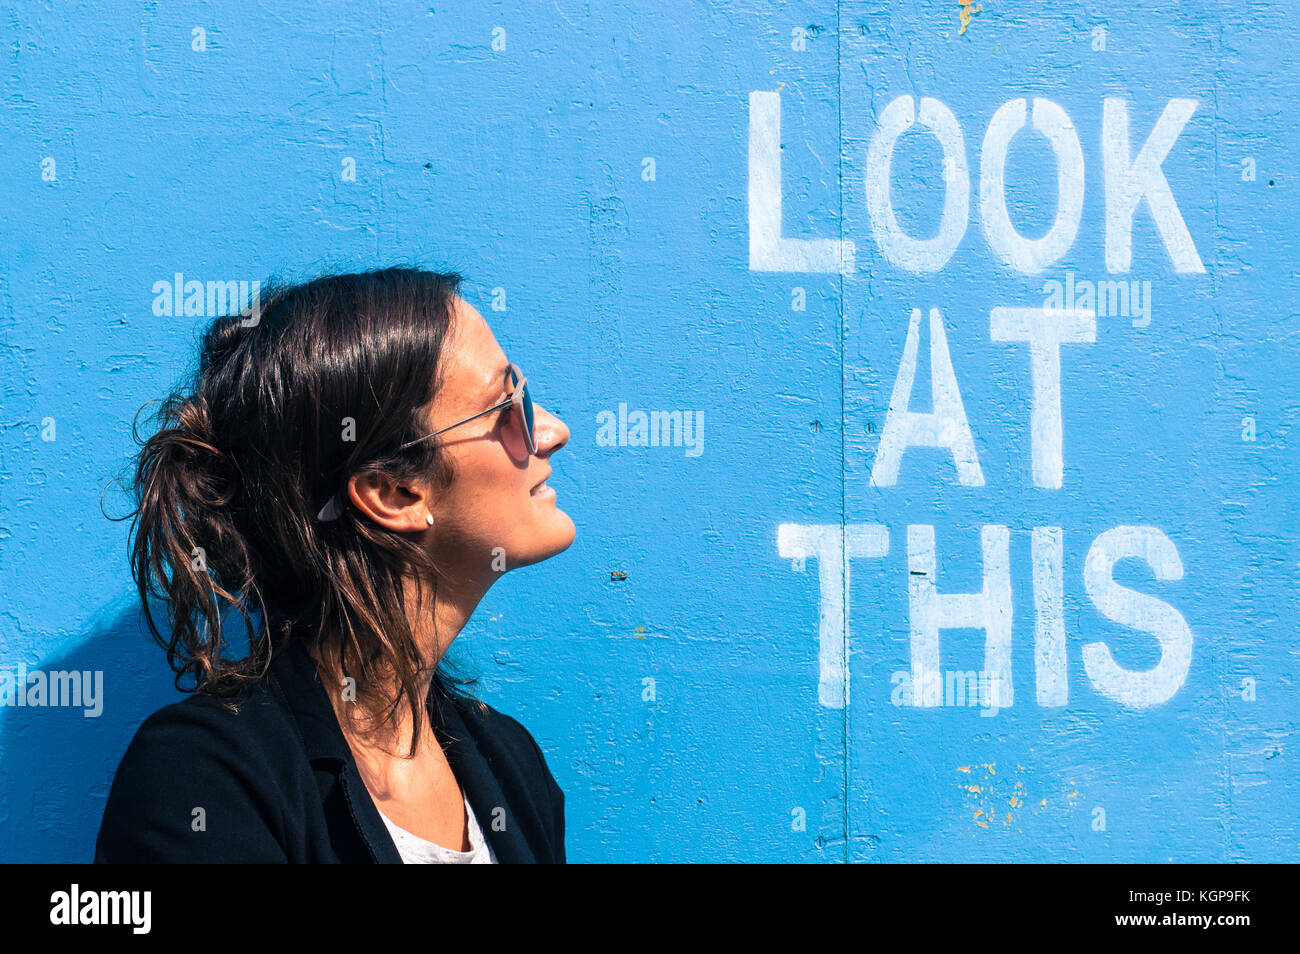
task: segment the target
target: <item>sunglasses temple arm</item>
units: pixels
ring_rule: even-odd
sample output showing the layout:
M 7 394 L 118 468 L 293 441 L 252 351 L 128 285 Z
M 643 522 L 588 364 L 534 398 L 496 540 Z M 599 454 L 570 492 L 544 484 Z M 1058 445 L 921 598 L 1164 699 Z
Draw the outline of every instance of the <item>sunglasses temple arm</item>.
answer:
M 469 422 L 485 415 L 499 411 L 509 406 L 513 403 L 513 399 L 508 399 L 492 407 L 487 409 L 477 414 L 463 420 L 454 425 L 437 431 L 433 436 L 443 433 L 453 428 Z
M 401 450 L 432 438 L 483 416 L 503 409 L 512 403 L 512 398 L 505 401 L 461 421 L 415 440 L 401 445 Z

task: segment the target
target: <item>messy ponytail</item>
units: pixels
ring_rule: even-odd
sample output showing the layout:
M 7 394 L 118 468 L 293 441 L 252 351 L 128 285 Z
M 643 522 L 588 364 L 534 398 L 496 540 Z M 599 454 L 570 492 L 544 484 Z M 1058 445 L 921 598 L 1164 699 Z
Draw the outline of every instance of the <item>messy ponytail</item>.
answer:
M 241 531 L 231 518 L 230 506 L 236 495 L 238 472 L 227 454 L 219 446 L 204 397 L 177 393 L 167 399 L 157 414 L 161 428 L 144 443 L 136 464 L 135 483 L 139 499 L 137 524 L 132 544 L 132 567 L 152 635 L 164 646 L 179 689 L 188 676 L 194 686 L 225 696 L 261 676 L 267 654 L 258 639 L 266 635 L 251 613 L 255 599 L 260 604 L 251 559 Z M 249 649 L 238 658 L 227 658 L 223 606 L 240 614 L 250 637 Z M 165 637 L 154 620 L 152 600 L 167 604 L 167 633 Z
M 471 681 L 455 679 L 439 664 L 426 698 L 420 691 L 423 658 L 407 613 L 407 583 L 415 582 L 417 600 L 436 587 L 440 570 L 417 542 L 377 525 L 347 504 L 347 478 L 364 470 L 381 470 L 401 479 L 424 477 L 443 487 L 454 477 L 439 440 L 412 441 L 427 434 L 425 416 L 441 380 L 441 358 L 461 275 L 396 268 L 263 289 L 257 321 L 238 314 L 215 319 L 204 333 L 193 383 L 171 395 L 157 412 L 157 430 L 143 442 L 135 465 L 131 563 L 149 631 L 165 651 L 179 689 L 216 695 L 234 709 L 240 689 L 261 678 L 283 639 L 306 643 L 331 691 L 354 678 L 358 704 L 377 722 L 391 721 L 405 702 L 416 725 L 409 752 L 416 752 L 427 704 L 437 707 Z M 396 697 L 382 696 L 378 687 L 396 683 Z M 166 605 L 166 623 L 158 619 L 158 603 Z

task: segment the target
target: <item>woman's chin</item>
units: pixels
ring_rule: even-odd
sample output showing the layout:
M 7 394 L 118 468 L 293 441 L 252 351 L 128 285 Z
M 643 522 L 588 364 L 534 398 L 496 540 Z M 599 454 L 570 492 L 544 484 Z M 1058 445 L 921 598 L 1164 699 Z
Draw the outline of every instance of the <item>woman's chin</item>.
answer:
M 512 557 L 507 557 L 508 568 L 513 569 L 536 564 L 567 550 L 576 537 L 576 526 L 566 513 L 555 508 L 551 508 L 551 512 L 547 517 L 537 521 L 535 531 L 531 536 L 526 552 L 518 552 Z
M 565 551 L 573 542 L 576 536 L 576 527 L 573 521 L 564 511 L 554 508 L 549 520 L 546 521 L 548 531 L 547 535 L 548 541 L 547 551 L 541 559 L 545 559 Z

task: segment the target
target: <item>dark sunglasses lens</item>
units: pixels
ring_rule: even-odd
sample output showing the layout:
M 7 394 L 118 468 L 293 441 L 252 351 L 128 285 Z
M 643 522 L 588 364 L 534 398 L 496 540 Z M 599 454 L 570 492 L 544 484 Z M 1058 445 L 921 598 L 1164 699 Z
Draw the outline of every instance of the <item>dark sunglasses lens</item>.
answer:
M 526 383 L 524 386 L 520 405 L 523 411 L 525 430 L 530 449 L 535 447 L 534 426 L 534 410 L 530 393 Z M 518 378 L 512 370 L 511 375 L 513 384 L 518 385 Z

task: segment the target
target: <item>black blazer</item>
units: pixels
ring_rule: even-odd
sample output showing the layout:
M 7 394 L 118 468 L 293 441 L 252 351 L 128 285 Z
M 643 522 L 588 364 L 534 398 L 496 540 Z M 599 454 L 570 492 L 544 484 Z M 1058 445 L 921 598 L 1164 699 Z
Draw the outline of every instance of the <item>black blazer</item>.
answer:
M 111 788 L 95 848 L 94 862 L 401 863 L 401 858 L 362 779 L 310 656 L 300 644 L 291 643 L 275 652 L 266 675 L 246 690 L 238 714 L 222 708 L 213 698 L 198 693 L 161 709 L 143 721 L 120 763 Z M 489 707 L 482 715 L 475 706 L 454 699 L 441 706 L 441 724 L 434 726 L 450 765 L 500 863 L 564 863 L 564 798 L 531 734 L 517 721 Z

